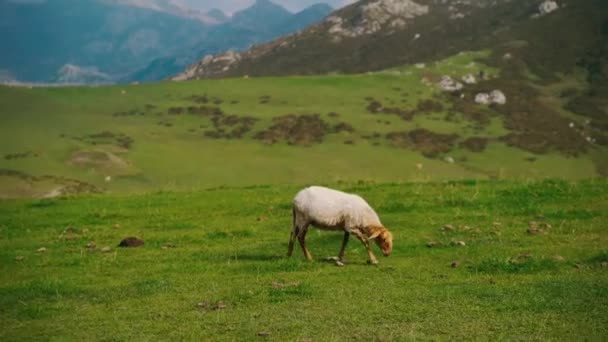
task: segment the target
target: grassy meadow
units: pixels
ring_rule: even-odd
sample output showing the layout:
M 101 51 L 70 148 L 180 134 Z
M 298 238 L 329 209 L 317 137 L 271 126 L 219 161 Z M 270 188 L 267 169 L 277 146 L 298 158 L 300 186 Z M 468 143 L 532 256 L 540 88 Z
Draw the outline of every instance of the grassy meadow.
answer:
M 604 180 L 571 182 L 563 181 L 466 181 L 435 183 L 341 183 L 334 186 L 363 195 L 374 207 L 396 238 L 392 255 L 385 258 L 374 245 L 380 266 L 367 266 L 365 250 L 355 238 L 348 244 L 345 268 L 322 260 L 337 253 L 343 236 L 338 233 L 310 230 L 307 243 L 316 261 L 307 263 L 298 248 L 291 259 L 285 257 L 291 221 L 290 201 L 298 186 L 225 187 L 193 192 L 159 192 L 129 195 L 87 195 L 55 199 L 4 201 L 0 206 L 0 340 L 248 340 L 311 341 L 447 339 L 602 340 L 608 336 L 608 234 L 608 183 Z M 134 235 L 143 238 L 146 245 L 136 248 L 116 248 L 121 238 Z
M 431 181 L 454 179 L 536 179 L 549 177 L 573 180 L 598 176 L 608 163 L 605 147 L 594 146 L 584 153 L 569 155 L 550 150 L 545 153 L 535 153 L 509 145 L 499 138 L 509 132 L 502 116 L 490 109 L 482 124 L 453 108 L 445 95 L 441 95 L 435 84 L 442 75 L 460 76 L 481 71 L 492 78 L 500 72 L 479 62 L 488 52 L 465 53 L 422 67 L 408 66 L 370 74 L 227 79 L 95 87 L 29 88 L 0 87 L 0 197 L 49 197 L 91 189 L 111 193 L 127 193 L 157 190 L 194 190 L 225 185 L 240 186 L 369 180 L 380 182 Z M 405 132 L 413 130 L 428 130 L 448 140 L 448 145 L 435 145 L 428 139 L 415 146 L 389 137 L 391 132 Z M 471 151 L 461 144 L 473 136 L 483 140 L 482 150 Z M 389 111 L 369 112 L 373 102 Z M 546 87 L 548 99 L 560 89 Z M 584 118 L 573 116 L 577 126 Z M 263 132 L 266 138 L 256 139 Z
M 429 65 L 406 66 L 368 74 L 248 78 L 93 87 L 30 88 L 0 86 L 0 340 L 195 340 L 358 341 L 471 339 L 604 340 L 608 335 L 608 180 L 608 152 L 597 129 L 586 118 L 564 110 L 566 90 L 584 86 L 584 81 L 572 75 L 550 84 L 534 83 L 535 98 L 517 84 L 508 89 L 509 107 L 479 106 L 472 103 L 475 90 L 491 91 L 500 81 L 500 70 L 482 64 L 489 51 L 464 53 Z M 307 240 L 315 261 L 306 263 L 299 249 L 292 258 L 285 258 L 291 223 L 291 199 L 301 187 L 316 183 L 363 195 L 395 236 L 393 254 L 385 259 L 377 248 L 380 266 L 367 266 L 365 249 L 353 238 L 347 248 L 345 268 L 324 260 L 337 254 L 343 235 L 311 229 Z M 440 93 L 436 85 L 444 74 L 456 78 L 482 72 L 489 78 L 456 97 Z M 118 248 L 119 241 L 133 235 L 146 241 L 139 248 Z

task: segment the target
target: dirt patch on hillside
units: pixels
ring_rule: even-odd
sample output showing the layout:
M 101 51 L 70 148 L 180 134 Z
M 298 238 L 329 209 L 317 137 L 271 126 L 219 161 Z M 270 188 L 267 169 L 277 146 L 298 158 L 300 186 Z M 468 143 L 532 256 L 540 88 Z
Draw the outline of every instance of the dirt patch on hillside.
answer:
M 470 151 L 479 153 L 484 151 L 486 147 L 488 142 L 488 138 L 478 137 L 470 137 L 460 143 L 460 146 Z
M 96 150 L 89 151 L 85 150 L 81 150 L 73 153 L 68 161 L 69 164 L 74 166 L 94 169 L 104 173 L 106 175 L 116 175 L 129 173 L 128 171 L 132 168 L 131 164 L 117 155 L 108 151 Z
M 417 129 L 409 132 L 391 132 L 386 135 L 387 140 L 395 147 L 406 148 L 411 148 L 421 152 L 425 157 L 434 158 L 440 154 L 449 152 L 454 146 L 455 141 L 458 139 L 458 135 L 454 134 L 441 134 L 430 131 L 426 129 Z
M 271 126 L 265 130 L 259 132 L 253 137 L 267 144 L 273 144 L 279 142 L 284 141 L 291 145 L 308 146 L 317 143 L 321 143 L 326 135 L 332 131 L 331 126 L 326 121 L 322 120 L 319 114 L 306 114 L 302 115 L 291 114 L 273 118 Z
M 26 173 L 13 170 L 0 169 L 0 198 L 48 198 L 81 193 L 97 193 L 102 192 L 102 190 L 88 183 L 73 179 L 62 177 L 46 175 L 40 176 L 33 176 Z

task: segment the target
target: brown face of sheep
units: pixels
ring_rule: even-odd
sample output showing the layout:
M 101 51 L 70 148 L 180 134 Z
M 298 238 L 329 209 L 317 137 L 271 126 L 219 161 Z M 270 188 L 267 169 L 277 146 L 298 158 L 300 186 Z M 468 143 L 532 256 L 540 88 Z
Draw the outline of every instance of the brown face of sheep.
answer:
M 393 242 L 393 238 L 391 233 L 387 230 L 385 228 L 382 232 L 375 237 L 375 241 L 379 248 L 381 249 L 384 256 L 388 256 L 391 254 Z

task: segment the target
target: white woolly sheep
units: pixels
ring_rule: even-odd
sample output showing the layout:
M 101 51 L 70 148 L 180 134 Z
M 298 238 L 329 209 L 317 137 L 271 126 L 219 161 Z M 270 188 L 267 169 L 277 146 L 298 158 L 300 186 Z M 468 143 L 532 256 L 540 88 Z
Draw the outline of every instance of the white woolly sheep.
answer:
M 343 266 L 345 249 L 351 233 L 354 234 L 366 247 L 369 259 L 368 263 L 374 264 L 378 263 L 370 248 L 369 241 L 374 240 L 385 256 L 391 255 L 392 247 L 392 235 L 382 224 L 377 214 L 365 200 L 359 196 L 319 186 L 312 186 L 299 191 L 293 201 L 293 230 L 289 241 L 288 256 L 292 255 L 296 237 L 299 242 L 305 256 L 309 261 L 313 258 L 306 247 L 305 238 L 310 225 L 320 229 L 327 230 L 344 231 L 344 236 L 341 249 L 337 257 L 332 258 L 338 266 Z

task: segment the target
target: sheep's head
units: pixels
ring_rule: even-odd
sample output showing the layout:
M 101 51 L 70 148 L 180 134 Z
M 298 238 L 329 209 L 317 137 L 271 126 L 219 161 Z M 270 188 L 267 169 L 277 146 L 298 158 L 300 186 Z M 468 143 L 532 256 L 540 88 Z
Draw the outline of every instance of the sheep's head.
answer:
M 369 238 L 375 240 L 376 243 L 382 251 L 385 256 L 389 256 L 392 250 L 393 240 L 392 233 L 383 227 L 377 227 L 374 232 Z

